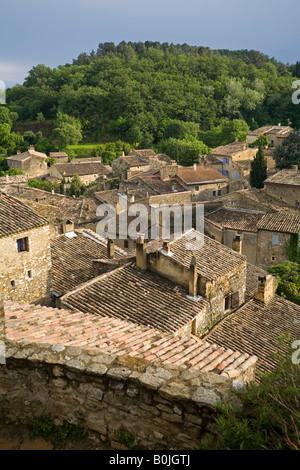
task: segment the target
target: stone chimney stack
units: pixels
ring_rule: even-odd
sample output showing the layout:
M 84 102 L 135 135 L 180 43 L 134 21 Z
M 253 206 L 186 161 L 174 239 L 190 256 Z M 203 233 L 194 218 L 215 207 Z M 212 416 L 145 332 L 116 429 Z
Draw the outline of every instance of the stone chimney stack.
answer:
M 298 165 L 292 165 L 291 169 L 295 171 L 298 171 Z
M 28 150 L 35 150 L 35 149 L 34 145 L 30 145 Z
M 163 244 L 163 250 L 168 253 L 170 253 L 171 249 L 171 248 L 168 242 L 166 241 L 164 241 Z
M 147 270 L 147 259 L 146 246 L 143 235 L 141 235 L 136 242 L 136 263 L 137 267 L 143 270 Z
M 274 279 L 272 275 L 268 274 L 267 276 L 261 277 L 258 278 L 259 282 L 258 289 L 254 296 L 254 299 L 258 300 L 266 304 L 270 302 L 274 296 L 276 287 L 275 284 Z
M 232 244 L 232 249 L 237 252 L 241 254 L 242 252 L 242 241 L 240 236 L 237 236 L 233 239 Z
M 109 239 L 108 238 L 107 245 L 107 255 L 109 259 L 113 259 L 115 257 L 114 242 L 113 240 Z
M 196 171 L 197 169 L 197 165 L 195 162 L 193 165 L 193 170 Z
M 21 151 L 19 150 L 17 150 L 17 155 L 21 154 Z
M 189 279 L 189 295 L 193 297 L 196 297 L 198 294 L 197 283 L 198 285 L 198 276 L 196 260 L 194 256 L 193 256 L 190 264 Z

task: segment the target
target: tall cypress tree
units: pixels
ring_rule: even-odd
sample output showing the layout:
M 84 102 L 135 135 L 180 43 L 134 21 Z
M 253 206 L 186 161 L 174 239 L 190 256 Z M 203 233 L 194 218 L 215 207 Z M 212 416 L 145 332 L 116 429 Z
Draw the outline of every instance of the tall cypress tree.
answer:
M 267 178 L 267 162 L 264 156 L 264 152 L 263 145 L 264 144 L 260 143 L 258 151 L 251 163 L 250 179 L 250 183 L 251 187 L 262 188 L 264 187 L 264 182 Z

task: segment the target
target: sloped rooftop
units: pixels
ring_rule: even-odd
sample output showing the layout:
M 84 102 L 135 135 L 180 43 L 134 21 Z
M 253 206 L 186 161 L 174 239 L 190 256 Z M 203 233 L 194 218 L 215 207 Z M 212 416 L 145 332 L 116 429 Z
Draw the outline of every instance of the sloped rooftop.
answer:
M 299 186 L 300 184 L 300 171 L 298 170 L 288 169 L 284 169 L 274 174 L 265 180 L 264 184 L 279 184 L 286 185 Z
M 49 222 L 30 207 L 17 199 L 0 191 L 0 237 L 5 237 L 15 233 L 23 232 L 28 230 L 47 225 L 49 225 Z
M 200 370 L 204 372 L 215 372 L 219 374 L 230 372 L 246 370 L 250 365 L 256 362 L 256 358 L 248 354 L 230 350 L 202 340 L 193 338 L 181 338 L 144 326 L 140 326 L 130 322 L 106 316 L 102 317 L 80 312 L 74 313 L 61 309 L 56 309 L 16 302 L 5 302 L 6 332 L 8 340 L 35 342 L 39 343 L 60 344 L 66 346 L 75 346 L 108 354 L 120 356 L 126 355 L 147 360 L 153 363 L 166 363 L 185 368 L 191 368 Z
M 116 269 L 98 277 L 62 297 L 62 305 L 67 308 L 90 313 L 100 316 L 113 316 L 120 319 L 135 322 L 140 325 L 149 326 L 170 333 L 174 333 L 191 321 L 206 308 L 207 302 L 202 298 L 197 302 L 187 298 L 187 290 L 180 286 L 150 271 L 142 271 L 133 264 L 128 264 L 123 267 Z
M 300 230 L 300 212 L 284 211 L 278 211 L 280 212 L 269 213 L 264 215 L 258 223 L 257 228 L 261 230 L 265 230 L 278 232 L 291 233 L 298 233 Z
M 223 207 L 205 215 L 205 220 L 206 220 L 221 229 L 228 229 L 245 231 L 250 232 L 257 232 L 257 225 L 264 216 L 264 212 L 259 212 L 240 210 L 238 209 L 224 208 Z
M 224 275 L 236 267 L 245 263 L 246 257 L 240 254 L 226 246 L 192 229 L 179 238 L 169 241 L 172 257 L 175 262 L 184 265 L 188 270 L 193 256 L 196 260 L 198 273 L 208 279 L 213 280 Z M 164 240 L 151 240 L 147 245 L 147 253 L 155 252 L 162 249 Z M 198 242 L 200 245 L 199 249 L 197 246 Z M 197 240 L 195 237 L 197 233 Z M 189 247 L 194 249 L 188 249 Z
M 272 353 L 285 352 L 285 347 L 279 344 L 277 339 L 280 335 L 290 333 L 292 339 L 299 339 L 300 331 L 300 306 L 280 297 L 276 294 L 273 299 L 267 305 L 253 298 L 236 311 L 228 316 L 216 325 L 210 333 L 206 335 L 205 340 L 215 343 L 226 348 L 231 348 L 247 352 L 250 355 L 258 356 L 257 369 L 261 371 L 272 371 L 278 362 L 272 357 Z
M 87 229 L 80 229 L 71 233 L 63 234 L 51 240 L 51 252 L 53 288 L 56 293 L 62 295 L 94 277 L 93 266 L 93 260 L 98 259 L 107 259 L 107 240 L 101 237 L 92 231 Z M 126 254 L 121 248 L 115 247 L 115 258 L 121 258 Z
M 186 184 L 195 184 L 199 183 L 199 184 L 207 182 L 215 182 L 219 181 L 224 182 L 228 180 L 227 178 L 222 175 L 219 171 L 211 167 L 207 166 L 196 166 L 196 168 L 192 167 L 178 167 L 178 171 L 177 176 Z

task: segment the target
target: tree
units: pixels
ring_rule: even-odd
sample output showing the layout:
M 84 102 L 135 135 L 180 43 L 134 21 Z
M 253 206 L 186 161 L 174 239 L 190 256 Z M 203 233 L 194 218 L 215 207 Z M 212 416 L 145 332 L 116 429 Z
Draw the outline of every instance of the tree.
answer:
M 82 183 L 78 174 L 75 174 L 72 179 L 71 182 L 70 187 L 68 191 L 68 194 L 71 196 L 76 195 L 74 196 L 79 197 L 82 193 L 83 187 L 84 189 L 84 184 Z
M 186 166 L 190 166 L 199 162 L 199 156 L 201 155 L 210 153 L 210 149 L 202 142 L 191 136 L 183 140 L 170 138 L 162 143 L 162 151 L 175 160 L 181 165 Z
M 278 340 L 278 348 L 281 352 L 274 357 L 278 365 L 273 372 L 265 373 L 260 376 L 260 384 L 252 383 L 243 390 L 235 393 L 240 401 L 241 406 L 223 404 L 219 404 L 219 412 L 215 421 L 215 431 L 204 436 L 201 441 L 200 450 L 300 450 L 300 398 L 299 394 L 300 384 L 300 369 L 291 338 L 287 335 L 282 335 Z
M 58 112 L 56 120 L 54 124 L 54 128 L 52 132 L 51 138 L 53 143 L 57 144 L 60 150 L 65 149 L 68 145 L 72 145 L 76 144 L 82 140 L 81 125 L 80 120 L 63 113 Z
M 281 169 L 285 168 L 289 168 L 290 166 L 296 162 L 300 162 L 300 130 L 295 130 L 290 133 L 288 137 L 285 138 L 282 144 L 275 149 L 274 156 L 276 163 L 277 167 Z
M 254 143 L 249 144 L 249 147 L 252 148 L 259 147 L 261 143 L 265 148 L 266 146 L 268 147 L 270 146 L 270 142 L 266 136 L 265 135 L 261 135 L 258 139 L 253 142 Z
M 300 306 L 300 271 L 298 262 L 287 261 L 279 265 L 273 266 L 267 270 L 276 278 L 277 284 L 276 293 L 282 297 Z
M 267 176 L 267 162 L 264 156 L 263 144 L 261 142 L 257 153 L 251 163 L 250 179 L 250 183 L 251 187 L 259 188 L 259 189 L 264 187 L 264 181 L 266 180 Z

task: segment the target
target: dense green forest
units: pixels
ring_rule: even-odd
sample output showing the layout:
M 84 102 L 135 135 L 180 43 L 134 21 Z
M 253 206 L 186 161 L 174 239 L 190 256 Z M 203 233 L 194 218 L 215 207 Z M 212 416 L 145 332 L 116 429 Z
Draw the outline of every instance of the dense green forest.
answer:
M 69 144 L 81 142 L 110 142 L 122 141 L 145 148 L 150 147 L 165 151 L 178 140 L 183 147 L 187 141 L 192 147 L 204 152 L 210 147 L 228 143 L 236 137 L 243 139 L 249 130 L 267 124 L 290 124 L 296 128 L 300 127 L 300 107 L 292 103 L 292 84 L 300 75 L 300 63 L 290 66 L 280 63 L 257 51 L 212 50 L 208 48 L 153 42 L 138 43 L 122 42 L 118 45 L 111 43 L 99 44 L 97 51 L 82 54 L 70 64 L 63 65 L 54 69 L 42 64 L 32 68 L 22 85 L 17 85 L 7 90 L 7 103 L 13 123 L 13 130 L 22 122 L 45 121 L 50 123 L 52 138 L 57 147 L 64 148 Z

